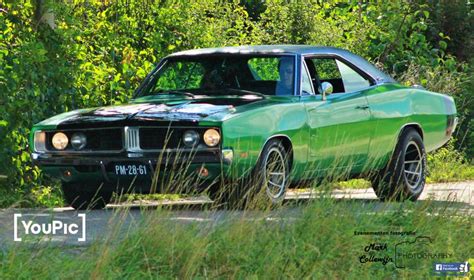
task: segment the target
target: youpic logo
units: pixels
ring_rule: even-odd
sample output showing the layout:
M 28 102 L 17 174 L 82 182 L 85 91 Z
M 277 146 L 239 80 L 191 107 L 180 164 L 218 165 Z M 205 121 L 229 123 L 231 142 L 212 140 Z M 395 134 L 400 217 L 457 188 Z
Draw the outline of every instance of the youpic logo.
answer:
M 81 213 L 76 216 L 79 218 L 77 222 L 71 221 L 66 222 L 60 219 L 52 219 L 44 221 L 29 219 L 21 214 L 14 214 L 14 241 L 18 242 L 23 241 L 23 236 L 77 236 L 77 241 L 82 242 L 86 242 L 86 214 Z

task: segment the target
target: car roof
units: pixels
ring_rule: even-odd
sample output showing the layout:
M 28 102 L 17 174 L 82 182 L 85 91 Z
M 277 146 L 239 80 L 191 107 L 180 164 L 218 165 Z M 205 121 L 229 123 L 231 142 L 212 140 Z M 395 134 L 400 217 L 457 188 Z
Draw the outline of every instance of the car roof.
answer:
M 340 57 L 352 64 L 373 78 L 377 84 L 386 83 L 395 83 L 396 81 L 388 75 L 380 70 L 363 58 L 346 50 L 333 47 L 302 45 L 255 45 L 253 46 L 240 46 L 230 47 L 208 48 L 196 49 L 177 52 L 170 55 L 167 57 L 185 56 L 189 56 L 229 54 L 230 55 L 234 54 L 238 55 L 251 54 L 284 54 L 307 55 L 324 55 Z
M 239 53 L 243 54 L 250 53 L 284 53 L 303 54 L 307 54 L 315 52 L 313 51 L 334 50 L 343 50 L 338 48 L 328 47 L 315 46 L 303 45 L 249 45 L 245 46 L 220 47 L 216 48 L 207 48 L 188 50 L 175 53 L 172 55 L 185 55 L 208 54 L 230 54 Z

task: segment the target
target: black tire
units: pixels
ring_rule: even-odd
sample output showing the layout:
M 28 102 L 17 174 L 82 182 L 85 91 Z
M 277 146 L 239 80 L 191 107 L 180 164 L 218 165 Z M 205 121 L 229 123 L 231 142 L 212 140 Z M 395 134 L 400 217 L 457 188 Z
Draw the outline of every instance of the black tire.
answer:
M 426 153 L 422 138 L 418 132 L 412 128 L 406 128 L 402 133 L 396 146 L 392 157 L 386 167 L 371 179 L 373 188 L 378 198 L 383 201 L 390 200 L 402 201 L 407 200 L 416 201 L 423 191 L 426 179 Z
M 213 188 L 211 187 L 208 193 L 210 198 L 213 199 L 216 204 L 230 208 L 262 207 L 271 207 L 279 205 L 283 202 L 289 183 L 290 166 L 289 159 L 291 152 L 286 150 L 280 140 L 275 139 L 269 141 L 265 146 L 257 163 L 250 175 L 237 182 L 229 182 L 220 185 L 218 184 Z M 268 174 L 273 172 L 273 175 Z
M 86 190 L 83 184 L 79 183 L 64 183 L 63 181 L 62 186 L 63 196 L 66 202 L 72 207 L 77 210 L 96 209 L 102 209 L 111 201 L 112 192 L 102 191 L 90 191 Z
M 226 209 L 243 208 L 244 204 L 242 202 L 242 191 L 244 183 L 238 181 L 234 182 L 230 181 L 219 181 L 208 188 L 207 193 L 210 199 L 213 200 L 213 204 L 217 207 Z

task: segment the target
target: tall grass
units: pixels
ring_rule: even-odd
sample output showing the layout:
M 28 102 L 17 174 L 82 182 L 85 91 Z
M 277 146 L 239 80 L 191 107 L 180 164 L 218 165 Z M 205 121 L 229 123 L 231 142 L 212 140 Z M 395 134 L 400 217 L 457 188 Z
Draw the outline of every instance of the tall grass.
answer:
M 93 242 L 88 248 L 46 246 L 35 250 L 20 243 L 4 251 L 0 268 L 0 279 L 26 278 L 49 279 L 53 278 L 138 279 L 147 278 L 178 279 L 225 279 L 229 278 L 246 279 L 304 278 L 329 279 L 379 279 L 396 278 L 425 279 L 431 276 L 434 262 L 463 262 L 469 260 L 473 263 L 474 244 L 471 237 L 474 229 L 472 216 L 459 216 L 456 207 L 463 206 L 455 202 L 444 203 L 433 201 L 384 204 L 353 200 L 336 200 L 323 195 L 315 200 L 284 205 L 282 209 L 270 211 L 222 211 L 218 210 L 186 211 L 179 209 L 160 208 L 143 211 L 140 225 L 127 232 L 123 224 L 129 208 L 118 209 L 109 223 L 110 231 L 104 234 L 105 240 Z M 363 250 L 372 243 L 387 243 L 387 251 L 373 252 L 376 256 L 394 256 L 396 243 L 411 241 L 418 235 L 430 236 L 432 242 L 429 246 L 430 252 L 451 253 L 451 257 L 444 259 L 421 259 L 411 261 L 405 269 L 396 268 L 394 263 L 360 263 L 360 256 L 369 254 Z M 414 231 L 416 236 L 395 236 L 354 235 L 354 231 Z
M 428 201 L 394 203 L 381 203 L 376 200 L 333 199 L 330 195 L 331 187 L 328 181 L 343 179 L 350 170 L 333 170 L 331 178 L 318 183 L 322 186 L 315 200 L 287 202 L 277 209 L 264 204 L 249 205 L 245 210 L 223 210 L 211 205 L 197 209 L 187 206 L 175 208 L 163 207 L 141 209 L 138 225 L 130 227 L 127 223 L 130 211 L 138 211 L 125 207 L 115 209 L 111 218 L 104 227 L 103 234 L 88 247 L 59 246 L 55 242 L 34 244 L 18 243 L 4 247 L 0 269 L 0 279 L 35 278 L 40 279 L 63 278 L 86 279 L 140 279 L 145 278 L 178 279 L 245 279 L 304 278 L 327 279 L 380 279 L 395 278 L 426 279 L 432 275 L 434 262 L 464 262 L 469 260 L 473 263 L 474 242 L 470 238 L 474 229 L 473 217 L 458 210 L 468 205 L 452 201 L 448 202 Z M 444 259 L 413 259 L 406 264 L 406 268 L 397 268 L 395 264 L 395 246 L 402 241 L 414 241 L 416 236 L 429 236 L 432 242 L 428 245 L 429 253 L 446 253 L 451 255 Z M 183 173 L 190 165 L 183 166 L 171 163 L 171 168 L 177 168 L 169 181 L 154 180 L 156 190 L 186 189 L 200 181 Z M 355 231 L 364 232 L 414 232 L 414 235 L 356 235 Z M 380 258 L 391 258 L 390 262 L 361 262 L 359 257 L 371 255 Z M 366 252 L 365 248 L 373 243 L 386 244 L 387 250 Z M 222 187 L 233 188 L 232 182 Z

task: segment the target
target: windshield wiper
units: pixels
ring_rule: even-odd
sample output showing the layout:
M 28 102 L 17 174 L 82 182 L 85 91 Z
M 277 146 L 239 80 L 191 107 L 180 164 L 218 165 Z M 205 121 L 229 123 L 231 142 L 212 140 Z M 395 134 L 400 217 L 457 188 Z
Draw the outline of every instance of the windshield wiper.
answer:
M 166 90 L 162 89 L 155 92 L 156 93 L 161 93 L 174 94 L 185 95 L 193 98 L 194 100 L 195 96 L 195 95 L 189 92 L 184 91 L 180 90 Z
M 226 91 L 242 93 L 250 95 L 255 95 L 259 96 L 263 98 L 267 98 L 265 97 L 267 96 L 259 92 L 252 91 L 240 89 L 232 88 L 225 88 L 224 90 Z

